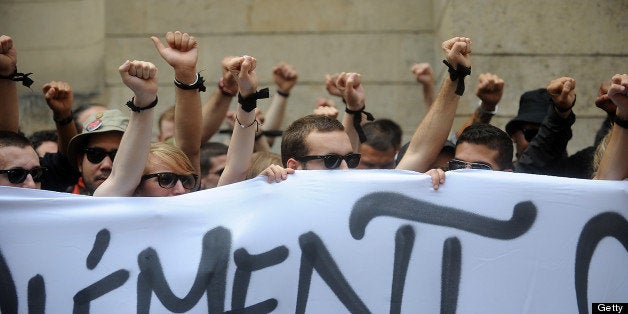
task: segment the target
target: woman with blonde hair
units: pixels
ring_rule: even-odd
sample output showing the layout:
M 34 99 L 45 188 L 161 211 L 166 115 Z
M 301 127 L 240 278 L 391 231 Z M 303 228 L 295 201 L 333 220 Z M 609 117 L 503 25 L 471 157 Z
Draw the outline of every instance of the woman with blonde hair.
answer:
M 170 144 L 162 142 L 151 143 L 150 150 L 141 180 L 133 196 L 173 196 L 188 193 L 192 191 L 196 191 L 198 187 L 198 177 L 192 164 L 186 154 L 180 149 Z

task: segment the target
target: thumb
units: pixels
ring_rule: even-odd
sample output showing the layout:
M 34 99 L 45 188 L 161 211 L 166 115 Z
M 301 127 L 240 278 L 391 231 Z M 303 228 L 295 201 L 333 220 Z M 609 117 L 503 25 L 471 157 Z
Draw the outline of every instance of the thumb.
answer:
M 130 61 L 128 60 L 126 60 L 125 63 L 124 63 L 119 67 L 119 71 L 121 75 L 127 73 L 130 68 Z
M 567 92 L 569 92 L 573 89 L 572 82 L 568 80 L 568 81 L 565 82 L 563 86 L 563 92 L 569 93 Z
M 245 57 L 241 64 L 241 69 L 240 67 L 241 72 L 241 76 L 242 74 L 246 75 L 251 71 L 252 65 L 251 61 L 249 58 Z
M 153 42 L 155 46 L 160 53 L 161 55 L 161 51 L 166 48 L 165 47 L 161 42 L 160 39 L 154 36 L 151 36 L 150 38 Z
M 45 96 L 46 99 L 50 99 L 54 98 L 54 97 L 56 93 L 56 89 L 53 87 L 51 87 L 46 91 Z

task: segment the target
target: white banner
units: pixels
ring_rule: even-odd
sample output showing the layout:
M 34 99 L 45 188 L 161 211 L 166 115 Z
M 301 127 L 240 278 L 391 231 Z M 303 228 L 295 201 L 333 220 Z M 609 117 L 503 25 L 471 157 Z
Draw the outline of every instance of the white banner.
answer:
M 215 189 L 169 198 L 96 198 L 0 186 L 0 312 L 7 313 L 255 313 L 590 313 L 592 303 L 628 302 L 628 182 L 595 181 L 484 171 L 447 172 L 447 182 L 434 192 L 429 176 L 405 171 L 299 171 L 280 184 L 269 184 L 260 178 Z

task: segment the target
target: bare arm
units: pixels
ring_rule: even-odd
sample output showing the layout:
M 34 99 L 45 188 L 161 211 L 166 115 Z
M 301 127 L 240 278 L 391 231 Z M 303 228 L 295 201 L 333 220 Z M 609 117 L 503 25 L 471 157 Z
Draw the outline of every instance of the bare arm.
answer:
M 60 154 L 67 156 L 67 151 L 70 141 L 77 133 L 76 127 L 72 119 L 72 114 L 71 110 L 73 102 L 73 95 L 70 84 L 64 82 L 53 81 L 42 86 L 43 95 L 49 107 L 53 112 L 53 119 L 55 123 L 58 135 L 58 150 Z
M 351 111 L 359 111 L 365 109 L 365 95 L 363 87 L 361 83 L 361 75 L 357 73 L 343 73 L 338 76 L 336 84 L 337 88 L 343 93 L 343 98 L 346 103 L 347 109 Z M 358 153 L 360 149 L 360 139 L 354 123 L 355 115 L 360 115 L 360 124 L 363 120 L 362 113 L 351 113 L 345 112 L 342 123 L 350 139 L 354 153 Z
M 200 166 L 201 124 L 202 120 L 201 113 L 201 105 L 199 89 L 184 89 L 175 87 L 175 145 L 181 149 L 187 156 L 190 160 L 196 171 L 200 176 Z M 166 40 L 169 47 L 165 47 L 157 37 L 151 37 L 155 46 L 160 54 L 174 69 L 176 80 L 186 85 L 193 85 L 201 77 L 196 74 L 196 66 L 198 58 L 198 52 L 197 43 L 194 37 L 188 34 L 177 31 L 166 33 Z
M 625 157 L 628 156 L 628 129 L 626 124 L 628 124 L 628 74 L 616 74 L 612 79 L 612 83 L 608 90 L 608 97 L 617 105 L 616 114 L 616 120 L 615 124 L 612 128 L 611 137 L 600 163 L 596 178 L 607 180 L 624 180 L 628 178 L 628 164 Z M 618 125 L 620 122 L 623 126 Z
M 257 130 L 257 121 L 255 118 L 255 110 L 246 111 L 241 104 L 239 104 L 236 114 L 236 121 L 227 154 L 227 159 L 225 169 L 219 179 L 218 186 L 225 185 L 245 180 L 247 174 L 254 145 L 255 138 L 255 134 Z M 247 56 L 232 59 L 229 63 L 229 69 L 237 80 L 241 96 L 244 98 L 251 96 L 257 91 L 258 81 L 255 73 L 256 61 L 253 57 Z
M 19 128 L 19 111 L 17 87 L 17 83 L 8 79 L 0 79 L 0 109 L 0 130 L 18 132 Z M 11 37 L 4 35 L 0 36 L 0 75 L 4 76 L 8 76 L 15 71 L 17 63 L 17 53 Z
M 238 90 L 237 82 L 227 68 L 227 62 L 236 57 L 228 56 L 223 58 L 221 65 L 223 74 L 218 86 L 214 90 L 211 96 L 202 108 L 202 118 L 201 143 L 207 142 L 219 129 L 229 109 L 230 104 L 233 98 L 236 94 Z
M 459 79 L 453 82 L 447 75 L 437 97 L 431 107 L 413 135 L 406 153 L 396 168 L 401 169 L 423 172 L 427 171 L 441 150 L 451 129 L 455 113 L 460 97 L 456 93 L 456 89 Z M 453 65 L 470 67 L 471 63 L 469 56 L 471 50 L 470 39 L 466 38 L 456 37 L 444 42 L 443 46 L 448 62 Z
M 412 66 L 410 70 L 415 77 L 416 81 L 421 84 L 423 92 L 423 98 L 425 107 L 428 109 L 430 108 L 435 99 L 435 90 L 433 72 L 431 67 L 429 63 L 417 63 Z
M 143 108 L 148 106 L 156 100 L 157 94 L 157 69 L 151 62 L 135 61 L 126 61 L 119 69 L 122 80 L 134 93 L 134 106 L 142 108 L 140 112 L 131 112 L 130 119 L 119 146 L 110 176 L 96 189 L 93 196 L 132 196 L 139 183 L 146 164 L 150 148 L 154 108 Z
M 265 115 L 266 117 L 264 124 L 262 126 L 262 130 L 280 130 L 284 117 L 289 95 L 292 89 L 295 85 L 298 79 L 298 74 L 291 66 L 285 63 L 281 63 L 273 68 L 273 76 L 275 83 L 277 86 L 277 91 L 272 100 L 271 105 Z M 274 137 L 267 137 L 263 136 L 262 138 L 266 138 L 269 147 L 273 145 L 274 141 Z
M 474 112 L 457 131 L 456 135 L 458 138 L 467 127 L 473 124 L 480 123 L 489 123 L 495 113 L 498 104 L 503 94 L 504 81 L 496 75 L 489 73 L 483 73 L 478 76 L 478 86 L 476 91 L 476 95 L 481 101 L 479 106 Z

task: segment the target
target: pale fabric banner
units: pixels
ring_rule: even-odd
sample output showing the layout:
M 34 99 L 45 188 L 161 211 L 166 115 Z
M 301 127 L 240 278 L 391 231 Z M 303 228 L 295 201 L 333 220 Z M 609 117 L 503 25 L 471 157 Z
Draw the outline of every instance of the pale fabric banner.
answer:
M 628 182 L 595 181 L 486 171 L 448 171 L 445 183 L 435 192 L 427 175 L 406 171 L 343 171 L 299 171 L 283 182 L 270 184 L 260 178 L 215 189 L 169 198 L 97 198 L 0 186 L 0 312 L 4 313 L 245 313 L 453 313 L 565 313 L 590 312 L 592 303 L 628 302 Z

